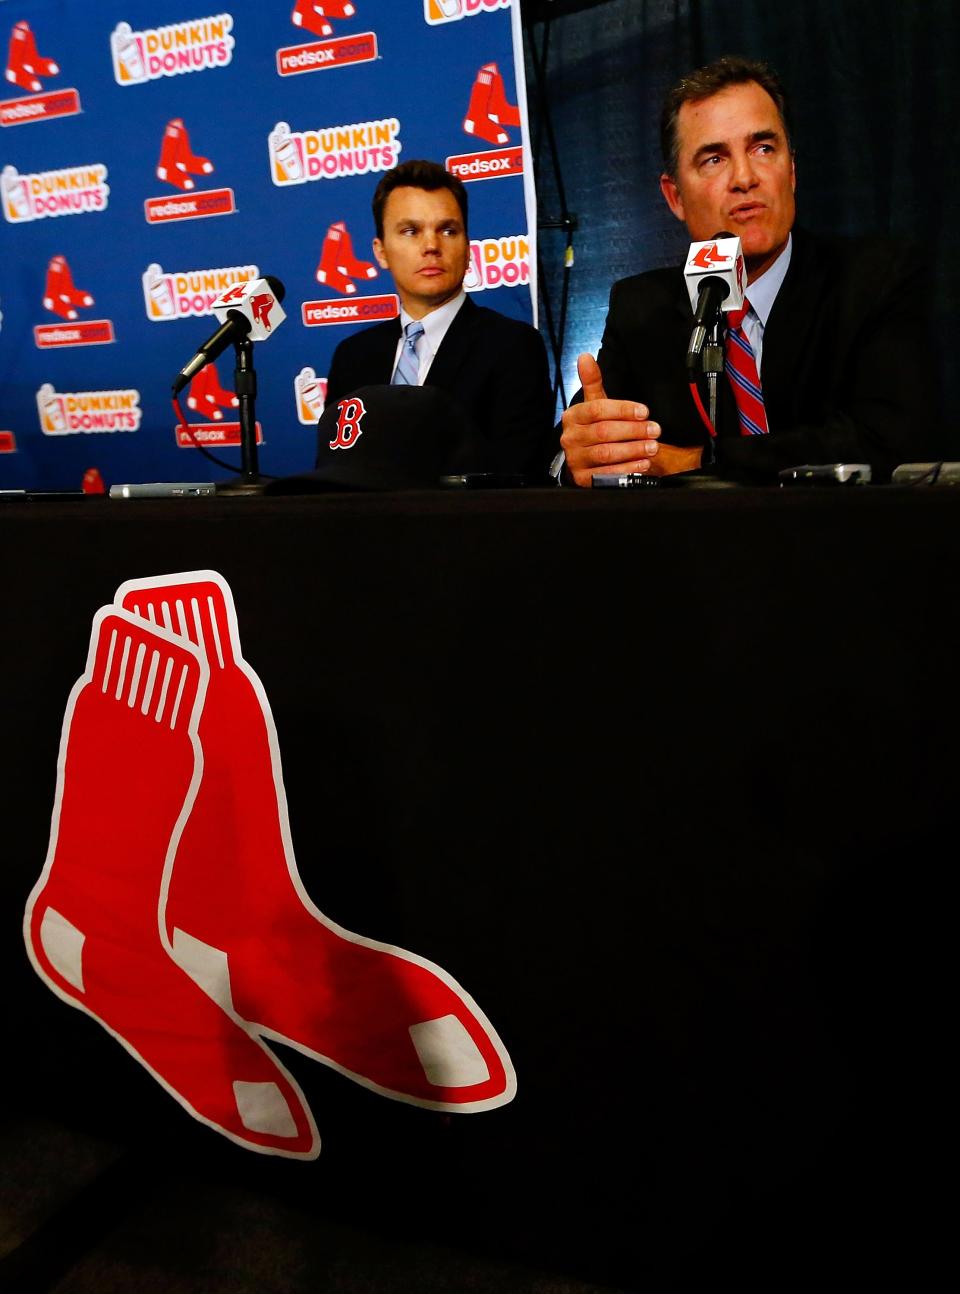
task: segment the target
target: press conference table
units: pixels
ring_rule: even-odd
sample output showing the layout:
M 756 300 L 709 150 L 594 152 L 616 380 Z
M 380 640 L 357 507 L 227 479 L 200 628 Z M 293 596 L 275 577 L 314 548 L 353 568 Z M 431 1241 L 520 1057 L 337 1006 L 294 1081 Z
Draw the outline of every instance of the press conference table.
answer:
M 262 1187 L 320 1201 L 333 1179 L 356 1192 L 356 1208 L 395 1207 L 395 1181 L 416 1175 L 434 1213 L 509 1239 L 628 1255 L 636 1276 L 699 1258 L 726 1267 L 752 1255 L 778 1289 L 799 1261 L 842 1252 L 841 1267 L 879 1273 L 908 1262 L 935 1196 L 933 1174 L 943 1137 L 937 1042 L 953 1004 L 945 962 L 959 769 L 957 688 L 960 490 L 840 487 L 792 490 L 444 491 L 388 495 L 5 503 L 0 509 L 3 604 L 3 966 L 18 1060 L 4 1071 L 7 1105 L 109 1137 L 148 1167 L 163 1156 L 188 1154 L 195 1172 L 215 1164 Z M 314 1165 L 266 1163 L 195 1125 L 94 1023 L 55 1000 L 26 963 L 20 931 L 23 903 L 44 861 L 64 704 L 85 659 L 92 617 L 125 579 L 200 569 L 220 571 L 234 592 L 245 657 L 261 677 L 276 720 L 296 854 L 311 897 L 343 927 L 411 949 L 450 970 L 493 1020 L 517 1067 L 518 1098 L 500 1111 L 447 1118 L 386 1101 L 291 1052 L 283 1056 L 316 1111 L 324 1149 Z

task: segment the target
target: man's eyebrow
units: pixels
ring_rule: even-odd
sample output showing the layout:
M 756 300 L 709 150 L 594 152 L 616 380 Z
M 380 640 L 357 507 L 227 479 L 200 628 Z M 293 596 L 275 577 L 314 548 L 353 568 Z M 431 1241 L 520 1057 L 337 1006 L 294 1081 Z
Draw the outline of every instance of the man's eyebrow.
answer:
M 703 157 L 718 153 L 725 153 L 728 149 L 728 144 L 722 140 L 717 142 L 707 143 L 698 148 L 693 156 L 694 164 Z M 749 145 L 767 141 L 776 141 L 782 138 L 781 132 L 768 128 L 752 132 L 747 138 Z
M 723 142 L 718 141 L 713 143 L 707 143 L 700 146 L 695 152 L 692 161 L 697 162 L 701 157 L 717 153 L 722 153 L 727 151 L 727 145 Z

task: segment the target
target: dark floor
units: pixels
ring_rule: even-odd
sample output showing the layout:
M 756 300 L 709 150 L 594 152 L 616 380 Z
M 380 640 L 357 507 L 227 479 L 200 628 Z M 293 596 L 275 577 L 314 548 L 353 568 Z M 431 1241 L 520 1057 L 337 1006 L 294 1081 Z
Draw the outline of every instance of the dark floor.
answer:
M 625 1286 L 599 1283 L 556 1269 L 539 1254 L 535 1261 L 470 1249 L 374 1221 L 361 1223 L 289 1198 L 281 1198 L 190 1163 L 169 1163 L 147 1181 L 137 1157 L 93 1136 L 36 1117 L 0 1122 L 0 1288 L 7 1294 L 87 1294 L 195 1294 L 371 1294 L 375 1291 L 430 1294 L 624 1294 Z

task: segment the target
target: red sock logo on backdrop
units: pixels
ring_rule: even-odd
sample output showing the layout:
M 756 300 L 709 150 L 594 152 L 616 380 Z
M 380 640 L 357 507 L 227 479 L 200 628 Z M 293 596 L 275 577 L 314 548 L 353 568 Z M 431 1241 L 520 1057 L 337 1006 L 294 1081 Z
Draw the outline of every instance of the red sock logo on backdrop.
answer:
M 387 1097 L 450 1112 L 488 1110 L 512 1100 L 517 1082 L 508 1054 L 483 1012 L 445 971 L 416 955 L 347 931 L 327 918 L 306 893 L 293 855 L 275 726 L 261 681 L 242 657 L 232 595 L 222 576 L 206 571 L 127 582 L 94 618 L 86 669 L 70 694 L 63 726 L 50 844 L 42 873 L 27 903 L 24 926 L 28 954 L 39 975 L 60 998 L 93 1016 L 197 1119 L 251 1150 L 300 1158 L 316 1157 L 320 1141 L 304 1095 L 265 1041 L 279 1040 Z
M 291 20 L 293 24 L 320 36 L 330 36 L 334 30 L 327 18 L 341 19 L 352 17 L 356 11 L 354 4 L 347 0 L 296 0 L 291 15 Z
M 489 144 L 501 145 L 509 142 L 510 137 L 503 127 L 518 127 L 520 123 L 519 107 L 508 103 L 503 80 L 496 63 L 487 63 L 478 70 L 472 87 L 466 115 L 463 122 L 463 128 L 465 132 L 483 139 Z

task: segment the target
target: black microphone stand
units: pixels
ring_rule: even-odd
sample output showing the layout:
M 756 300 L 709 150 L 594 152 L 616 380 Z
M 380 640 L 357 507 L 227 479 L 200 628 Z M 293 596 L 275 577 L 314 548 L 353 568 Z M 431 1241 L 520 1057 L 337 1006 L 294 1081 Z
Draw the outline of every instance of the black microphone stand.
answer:
M 724 348 L 720 338 L 720 321 L 722 312 L 718 309 L 715 314 L 708 332 L 707 340 L 701 352 L 702 371 L 707 379 L 709 404 L 708 408 L 710 421 L 715 429 L 717 424 L 717 401 L 718 377 L 724 370 Z
M 241 453 L 241 475 L 235 480 L 217 486 L 217 495 L 254 495 L 263 493 L 267 481 L 259 475 L 255 402 L 257 391 L 256 375 L 253 365 L 253 344 L 248 336 L 234 342 L 236 365 L 234 375 L 234 389 L 239 401 L 240 443 Z

